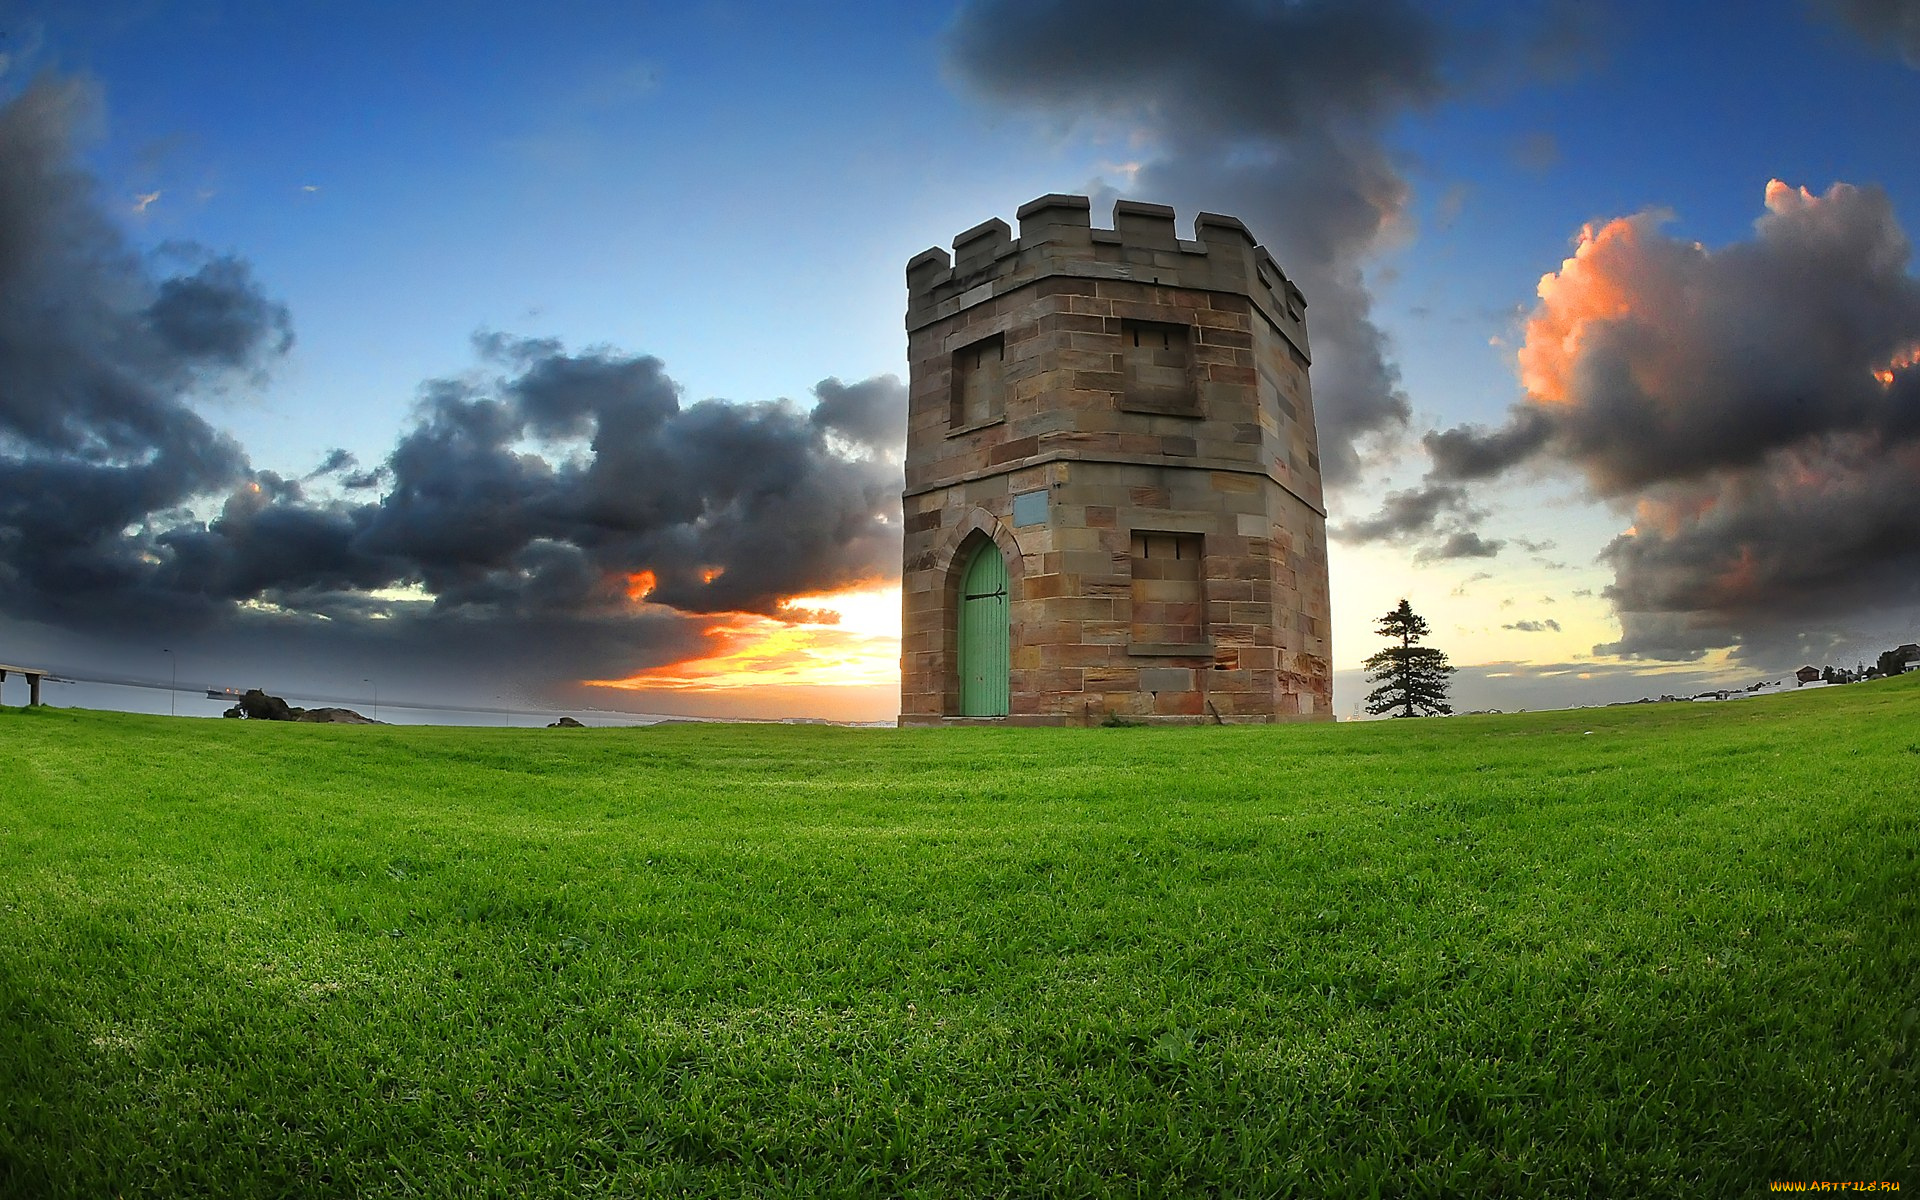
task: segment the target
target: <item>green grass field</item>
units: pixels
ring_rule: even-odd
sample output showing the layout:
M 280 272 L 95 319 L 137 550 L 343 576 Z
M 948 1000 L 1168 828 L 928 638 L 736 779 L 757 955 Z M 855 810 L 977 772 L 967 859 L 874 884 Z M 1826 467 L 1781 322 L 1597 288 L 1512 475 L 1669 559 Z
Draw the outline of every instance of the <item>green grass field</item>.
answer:
M 765 726 L 568 731 L 303 726 L 12 708 L 0 719 L 0 1196 L 613 1195 L 1752 1195 L 1773 1179 L 1894 1180 L 1919 1188 L 1920 677 L 1734 703 L 1292 728 L 897 731 Z

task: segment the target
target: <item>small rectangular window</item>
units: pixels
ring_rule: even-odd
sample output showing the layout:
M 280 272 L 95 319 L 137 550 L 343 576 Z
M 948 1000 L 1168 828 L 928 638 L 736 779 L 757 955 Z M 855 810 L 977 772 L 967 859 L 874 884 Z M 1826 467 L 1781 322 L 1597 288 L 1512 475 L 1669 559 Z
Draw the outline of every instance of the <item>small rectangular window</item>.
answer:
M 1204 581 L 1201 534 L 1135 530 L 1131 535 L 1131 639 L 1134 643 L 1198 645 L 1205 642 Z
M 1122 322 L 1122 361 L 1125 384 L 1122 407 L 1128 410 L 1182 415 L 1199 415 L 1196 384 L 1192 373 L 1191 332 L 1186 325 L 1128 320 Z
M 997 334 L 957 349 L 953 355 L 950 423 L 953 428 L 964 429 L 988 423 L 1004 416 L 1004 335 Z

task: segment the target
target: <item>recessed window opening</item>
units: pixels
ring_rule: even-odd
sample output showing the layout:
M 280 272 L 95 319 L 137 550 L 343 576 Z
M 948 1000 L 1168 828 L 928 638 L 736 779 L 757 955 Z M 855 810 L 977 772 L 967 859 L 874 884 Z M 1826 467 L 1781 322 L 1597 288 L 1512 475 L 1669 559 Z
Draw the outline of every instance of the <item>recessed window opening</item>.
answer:
M 1123 407 L 1131 410 L 1198 416 L 1197 392 L 1191 366 L 1191 332 L 1187 326 L 1169 323 L 1126 320 L 1122 326 Z
M 954 352 L 950 423 L 957 428 L 965 428 L 989 422 L 1004 415 L 1004 335 L 997 334 L 963 347 Z
M 1131 535 L 1131 606 L 1130 639 L 1136 644 L 1197 645 L 1205 641 L 1205 626 L 1202 539 L 1200 534 L 1135 530 Z

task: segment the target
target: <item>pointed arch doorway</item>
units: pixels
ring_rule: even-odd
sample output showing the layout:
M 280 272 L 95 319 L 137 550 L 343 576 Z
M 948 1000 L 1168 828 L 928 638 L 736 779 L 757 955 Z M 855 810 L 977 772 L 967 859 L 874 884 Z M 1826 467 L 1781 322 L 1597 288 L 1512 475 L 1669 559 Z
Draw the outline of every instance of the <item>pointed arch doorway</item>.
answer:
M 961 716 L 1005 716 L 1009 713 L 1010 623 L 1008 572 L 998 544 L 983 538 L 973 553 L 961 579 L 958 649 Z

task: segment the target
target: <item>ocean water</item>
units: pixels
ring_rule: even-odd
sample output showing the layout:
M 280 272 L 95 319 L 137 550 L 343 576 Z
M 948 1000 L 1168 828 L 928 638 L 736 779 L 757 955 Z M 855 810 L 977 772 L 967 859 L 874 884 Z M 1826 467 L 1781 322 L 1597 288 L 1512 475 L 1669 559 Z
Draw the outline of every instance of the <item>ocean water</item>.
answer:
M 635 714 L 586 709 L 558 710 L 480 706 L 429 706 L 382 698 L 377 707 L 372 697 L 310 696 L 284 692 L 280 697 L 297 708 L 345 707 L 390 724 L 412 724 L 513 727 L 543 727 L 567 715 L 589 726 L 642 726 L 677 718 L 664 715 Z M 208 698 L 204 689 L 171 689 L 165 684 L 72 680 L 50 675 L 42 680 L 41 698 L 43 705 L 189 717 L 219 718 L 239 697 Z M 29 695 L 27 681 L 11 672 L 0 686 L 0 705 L 25 705 Z

